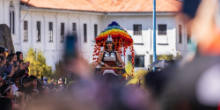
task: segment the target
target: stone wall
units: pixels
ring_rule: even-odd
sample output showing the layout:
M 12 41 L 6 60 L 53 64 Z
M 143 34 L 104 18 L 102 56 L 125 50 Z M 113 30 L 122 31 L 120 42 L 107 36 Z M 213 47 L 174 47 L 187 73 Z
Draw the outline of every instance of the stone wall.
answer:
M 5 24 L 0 24 L 0 46 L 3 47 L 7 48 L 9 52 L 14 52 L 14 46 L 12 41 L 12 37 L 10 32 L 10 28 Z

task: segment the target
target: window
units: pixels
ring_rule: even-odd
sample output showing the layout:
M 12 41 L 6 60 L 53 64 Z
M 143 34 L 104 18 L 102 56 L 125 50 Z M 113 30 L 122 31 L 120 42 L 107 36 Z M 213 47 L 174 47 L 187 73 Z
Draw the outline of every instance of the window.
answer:
M 24 34 L 23 32 L 24 38 L 24 42 L 28 41 L 28 21 L 24 21 L 23 25 L 24 31 L 23 30 Z
M 98 34 L 98 25 L 96 24 L 94 24 L 94 38 L 96 38 Z
M 37 26 L 36 24 L 37 28 L 37 42 L 40 42 L 41 40 L 41 22 L 39 21 L 37 21 Z
M 64 33 L 65 29 L 65 24 L 63 23 L 61 23 L 61 29 L 60 27 L 61 31 L 60 29 L 61 42 L 64 42 L 64 35 L 65 31 Z
M 49 42 L 53 42 L 53 23 L 51 22 L 49 22 Z
M 178 31 L 179 37 L 179 42 L 181 45 L 182 41 L 182 25 L 180 25 L 179 24 L 178 29 L 179 33 Z
M 87 24 L 83 24 L 84 34 L 84 41 L 86 44 L 87 40 Z
M 72 23 L 72 29 L 73 35 L 77 36 L 77 27 L 76 23 Z
M 190 34 L 187 34 L 187 43 L 191 43 Z
M 135 55 L 135 60 L 134 64 L 135 62 L 134 66 L 137 67 L 145 67 L 145 63 L 144 65 L 145 60 L 145 56 L 143 55 Z M 129 57 L 129 61 L 131 61 L 131 56 L 129 54 L 128 59 Z
M 10 19 L 9 23 L 10 21 L 10 30 L 13 35 L 15 32 L 15 11 L 12 0 L 10 3 L 9 19 Z
M 167 35 L 167 25 L 165 24 L 159 24 L 158 27 L 158 35 Z
M 133 27 L 133 31 L 134 33 L 132 34 L 137 35 L 142 35 L 142 25 L 140 24 L 134 24 Z

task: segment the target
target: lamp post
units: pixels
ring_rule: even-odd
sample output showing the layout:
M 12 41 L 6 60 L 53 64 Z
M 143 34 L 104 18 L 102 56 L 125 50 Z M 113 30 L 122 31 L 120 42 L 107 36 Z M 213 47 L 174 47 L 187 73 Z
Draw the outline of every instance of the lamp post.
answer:
M 156 49 L 156 0 L 153 0 L 153 62 L 156 62 L 157 58 Z M 155 67 L 153 67 L 153 71 L 155 71 Z

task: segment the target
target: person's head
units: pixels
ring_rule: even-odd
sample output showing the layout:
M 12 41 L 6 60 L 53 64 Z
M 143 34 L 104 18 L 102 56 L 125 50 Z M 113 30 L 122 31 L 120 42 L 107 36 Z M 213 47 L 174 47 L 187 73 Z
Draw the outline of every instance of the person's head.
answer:
M 1 75 L 0 78 L 0 88 L 2 85 L 3 87 L 4 81 Z
M 2 47 L 0 47 L 0 56 L 4 56 L 4 48 Z
M 64 79 L 60 78 L 58 80 L 58 85 L 59 85 L 63 84 L 63 80 Z
M 29 77 L 32 81 L 32 84 L 34 88 L 37 88 L 38 82 L 37 77 L 36 77 L 32 75 Z
M 109 35 L 105 43 L 106 47 L 105 45 L 105 49 L 108 51 L 112 51 L 114 49 L 113 44 L 113 40 L 111 36 L 112 35 Z
M 9 55 L 8 54 L 7 61 L 7 62 L 12 63 L 15 61 L 17 61 L 17 56 L 13 53 Z
M 13 98 L 13 94 L 11 88 L 11 86 L 6 84 L 4 85 L 0 88 L 1 91 L 1 95 L 8 98 L 12 99 Z
M 29 94 L 32 92 L 33 88 L 33 80 L 29 77 L 24 77 L 22 81 L 23 91 L 24 93 Z
M 111 42 L 106 42 L 106 49 L 110 51 L 114 50 L 113 49 L 113 43 Z
M 9 53 L 7 48 L 5 48 L 4 55 L 6 57 L 7 57 Z
M 15 62 L 18 60 L 16 54 L 14 54 L 13 59 L 14 63 Z
M 19 60 L 23 60 L 23 53 L 19 51 L 16 52 L 17 58 Z
M 0 56 L 0 66 L 3 65 L 7 64 L 6 63 L 6 58 L 4 56 Z

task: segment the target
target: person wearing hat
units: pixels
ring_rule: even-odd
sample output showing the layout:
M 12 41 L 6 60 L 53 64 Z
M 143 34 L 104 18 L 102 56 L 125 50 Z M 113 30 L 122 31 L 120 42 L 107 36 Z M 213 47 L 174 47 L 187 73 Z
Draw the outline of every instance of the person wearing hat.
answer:
M 115 49 L 113 44 L 113 40 L 111 36 L 109 35 L 107 39 L 105 45 L 103 53 L 102 51 L 98 59 L 98 62 L 96 62 L 100 65 L 101 65 L 102 68 L 109 68 L 107 69 L 111 68 L 109 69 L 116 67 L 120 67 L 124 68 L 125 65 L 121 58 L 121 57 Z

